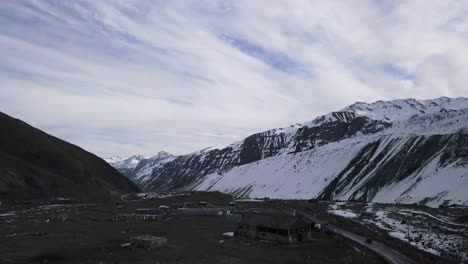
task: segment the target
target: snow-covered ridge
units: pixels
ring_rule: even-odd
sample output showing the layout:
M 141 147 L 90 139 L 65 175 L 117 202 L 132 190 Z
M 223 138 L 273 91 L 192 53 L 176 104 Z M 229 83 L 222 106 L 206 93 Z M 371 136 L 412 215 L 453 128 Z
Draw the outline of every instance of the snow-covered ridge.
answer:
M 353 120 L 357 117 L 366 117 L 372 120 L 393 124 L 402 130 L 393 129 L 390 133 L 401 133 L 406 134 L 411 132 L 404 130 L 409 129 L 414 133 L 418 131 L 423 131 L 427 134 L 430 132 L 424 128 L 418 127 L 418 123 L 413 121 L 418 118 L 425 119 L 426 124 L 431 121 L 433 115 L 439 116 L 445 113 L 451 113 L 454 115 L 465 115 L 468 110 L 468 98 L 462 97 L 455 98 L 441 97 L 440 98 L 425 100 L 418 100 L 410 98 L 406 99 L 399 99 L 387 101 L 377 101 L 372 103 L 358 102 L 348 106 L 338 111 L 319 116 L 312 120 L 303 123 L 299 123 L 285 127 L 273 129 L 262 132 L 279 135 L 284 135 L 286 141 L 290 141 L 297 132 L 305 127 L 319 127 L 325 123 L 338 122 L 349 122 Z M 439 131 L 440 127 L 436 129 L 432 129 L 432 133 L 453 133 L 465 127 L 459 120 L 459 124 L 454 127 L 448 125 L 444 127 L 443 131 Z M 239 141 L 229 146 L 232 147 L 239 146 Z M 457 111 L 467 109 L 463 114 Z
M 406 99 L 402 99 L 387 101 L 379 101 L 372 103 L 367 103 L 359 102 L 346 107 L 340 111 L 354 112 L 356 115 L 365 116 L 377 120 L 389 121 L 391 122 L 404 120 L 416 115 L 417 116 L 432 114 L 445 110 L 459 110 L 468 108 L 468 98 L 461 97 L 455 98 L 441 97 L 436 99 L 426 100 Z
M 420 203 L 432 206 L 448 203 L 468 204 L 468 197 L 465 193 L 468 188 L 468 146 L 468 98 L 441 98 L 430 100 L 405 99 L 370 103 L 356 103 L 341 110 L 318 117 L 311 121 L 257 133 L 221 149 L 209 148 L 175 158 L 171 161 L 152 168 L 152 174 L 141 177 L 141 188 L 147 191 L 190 190 L 215 190 L 229 193 L 242 197 L 347 199 L 396 203 Z
M 311 121 L 293 125 L 283 128 L 275 129 L 272 131 L 281 132 L 286 131 L 289 133 L 293 134 L 300 128 L 306 126 L 311 127 L 318 126 L 325 122 L 333 122 L 338 121 L 347 122 L 357 116 L 365 116 L 371 119 L 387 122 L 401 122 L 415 116 L 419 116 L 430 115 L 439 112 L 455 110 L 468 109 L 468 98 L 462 97 L 455 98 L 441 97 L 439 98 L 426 100 L 406 99 L 399 99 L 387 101 L 378 101 L 371 103 L 359 102 L 355 103 L 335 112 L 320 116 Z

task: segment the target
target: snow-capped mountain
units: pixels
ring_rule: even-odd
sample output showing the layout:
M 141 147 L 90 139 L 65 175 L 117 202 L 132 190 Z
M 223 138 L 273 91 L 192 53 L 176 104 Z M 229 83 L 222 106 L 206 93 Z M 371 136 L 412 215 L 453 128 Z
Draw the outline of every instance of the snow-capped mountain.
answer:
M 130 179 L 138 185 L 144 184 L 148 180 L 152 173 L 153 169 L 157 168 L 163 164 L 172 161 L 176 157 L 164 151 L 161 151 L 152 157 L 146 157 L 141 155 L 137 155 L 124 159 L 117 156 L 105 159 L 108 163 Z
M 117 156 L 108 159 L 104 159 L 112 166 L 117 169 L 134 169 L 142 160 L 149 159 L 149 157 L 147 157 L 140 155 L 135 155 L 124 159 Z M 112 161 L 107 161 L 110 160 Z
M 112 163 L 116 163 L 121 161 L 125 159 L 119 156 L 111 156 L 113 157 L 103 158 L 103 161 L 104 159 L 107 163 L 111 164 Z
M 418 100 L 412 99 L 358 103 L 346 107 L 339 111 L 320 116 L 311 121 L 282 128 L 270 130 L 252 135 L 223 149 L 207 149 L 181 156 L 154 169 L 152 174 L 140 187 L 147 191 L 164 191 L 177 189 L 214 190 L 230 193 L 238 196 L 284 198 L 299 198 L 344 199 L 399 203 L 420 203 L 434 206 L 444 203 L 468 203 L 468 98 L 451 98 L 443 97 L 431 100 Z

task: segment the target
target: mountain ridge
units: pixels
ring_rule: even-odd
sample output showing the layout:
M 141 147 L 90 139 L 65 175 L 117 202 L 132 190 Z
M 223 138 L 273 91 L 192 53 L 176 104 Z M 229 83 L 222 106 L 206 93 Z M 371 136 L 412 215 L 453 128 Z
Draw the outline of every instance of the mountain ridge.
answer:
M 455 98 L 441 97 L 428 100 L 404 99 L 366 103 L 359 102 L 304 123 L 269 130 L 251 135 L 222 149 L 207 149 L 181 156 L 154 169 L 152 175 L 141 187 L 147 191 L 190 190 L 216 190 L 244 197 L 346 199 L 372 201 L 412 203 L 416 202 L 434 206 L 444 203 L 468 203 L 468 197 L 461 192 L 468 189 L 467 160 L 468 146 L 466 142 L 468 127 L 468 98 Z M 444 177 L 448 178 L 447 184 L 435 184 L 439 187 L 423 187 L 425 182 L 437 182 Z M 308 157 L 308 162 L 303 162 L 304 157 Z M 279 168 L 274 164 L 283 164 Z

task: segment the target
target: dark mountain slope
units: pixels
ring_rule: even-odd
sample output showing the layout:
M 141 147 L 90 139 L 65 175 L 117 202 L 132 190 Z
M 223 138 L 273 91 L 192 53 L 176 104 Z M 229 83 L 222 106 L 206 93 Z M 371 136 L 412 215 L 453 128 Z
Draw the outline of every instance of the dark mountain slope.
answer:
M 87 200 L 99 200 L 119 197 L 122 193 L 139 191 L 135 185 L 103 160 L 96 156 L 76 146 L 47 134 L 19 120 L 0 112 L 0 199 L 20 199 L 66 197 L 70 197 Z

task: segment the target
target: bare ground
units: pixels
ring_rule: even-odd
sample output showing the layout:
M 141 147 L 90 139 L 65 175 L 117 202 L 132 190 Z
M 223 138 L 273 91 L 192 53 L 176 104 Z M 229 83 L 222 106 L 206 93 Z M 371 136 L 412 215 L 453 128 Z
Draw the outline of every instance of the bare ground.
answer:
M 384 263 L 378 256 L 344 238 L 322 232 L 314 234 L 314 240 L 304 243 L 291 245 L 265 241 L 254 241 L 222 236 L 223 232 L 232 232 L 236 226 L 221 216 L 168 216 L 158 222 L 148 222 L 139 220 L 123 221 L 112 221 L 114 214 L 133 212 L 138 208 L 147 208 L 169 203 L 190 200 L 207 200 L 215 204 L 225 204 L 231 199 L 222 195 L 198 194 L 189 197 L 177 197 L 147 201 L 125 202 L 122 209 L 118 209 L 114 204 L 69 204 L 40 206 L 36 204 L 3 204 L 0 208 L 0 263 Z M 163 236 L 168 237 L 168 245 L 163 248 L 151 250 L 121 246 L 129 242 L 129 236 L 144 234 Z

